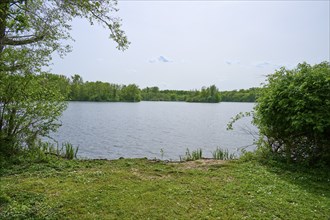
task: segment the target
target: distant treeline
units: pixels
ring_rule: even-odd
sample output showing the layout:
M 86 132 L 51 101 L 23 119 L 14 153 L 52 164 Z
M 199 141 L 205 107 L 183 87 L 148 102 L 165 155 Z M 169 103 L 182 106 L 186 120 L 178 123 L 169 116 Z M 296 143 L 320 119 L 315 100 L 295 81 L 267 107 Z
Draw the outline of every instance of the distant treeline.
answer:
M 158 101 L 178 101 L 193 102 L 216 103 L 221 101 L 228 102 L 254 102 L 260 88 L 254 88 L 229 91 L 220 91 L 214 84 L 208 87 L 204 87 L 199 90 L 193 90 L 189 91 L 181 90 L 161 90 L 157 87 L 147 87 L 141 90 L 136 84 L 121 85 L 97 81 L 95 82 L 83 81 L 82 77 L 76 74 L 69 78 L 61 75 L 54 75 L 53 77 L 58 84 L 62 92 L 67 96 L 67 100 L 72 101 L 97 101 L 120 102 Z
M 220 92 L 221 96 L 221 101 L 226 102 L 255 102 L 257 97 L 260 90 L 260 88 L 252 87 L 254 88 L 236 90 L 228 91 L 222 91 Z
M 179 101 L 194 102 L 217 103 L 221 101 L 221 95 L 218 89 L 215 85 L 213 85 L 209 87 L 204 87 L 200 90 L 187 91 L 181 90 L 161 90 L 160 91 L 158 87 L 148 87 L 141 90 L 142 100 L 149 101 Z

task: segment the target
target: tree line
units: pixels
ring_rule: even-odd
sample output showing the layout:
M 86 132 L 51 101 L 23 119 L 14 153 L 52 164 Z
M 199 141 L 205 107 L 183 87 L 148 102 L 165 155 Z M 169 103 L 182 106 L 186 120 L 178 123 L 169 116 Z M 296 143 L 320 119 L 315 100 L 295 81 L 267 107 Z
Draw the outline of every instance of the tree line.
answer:
M 141 91 L 137 85 L 133 84 L 126 85 L 112 84 L 112 83 L 96 81 L 96 82 L 83 81 L 82 77 L 76 74 L 71 77 L 72 78 L 67 78 L 67 85 L 70 89 L 67 99 L 71 101 L 99 101 L 118 102 L 122 101 L 123 102 L 137 102 L 141 101 Z
M 161 90 L 157 87 L 148 87 L 141 90 L 142 98 L 142 100 L 147 101 L 177 101 L 196 102 L 213 103 L 217 103 L 221 101 L 221 97 L 220 93 L 218 89 L 215 85 L 211 85 L 210 87 L 204 87 L 203 86 L 201 90 L 193 90 L 189 91 L 181 90 Z
M 222 91 L 221 94 L 221 101 L 226 102 L 256 102 L 258 95 L 261 91 L 261 88 L 255 87 L 251 87 L 253 88 L 236 90 L 228 91 Z
M 192 90 L 188 91 L 184 90 L 160 90 L 159 87 L 148 87 L 141 89 L 136 84 L 122 85 L 100 81 L 92 82 L 88 81 L 84 82 L 82 76 L 75 74 L 69 78 L 65 76 L 53 74 L 53 78 L 57 78 L 56 80 L 62 93 L 68 101 L 93 101 L 116 102 L 128 102 L 151 101 L 177 101 L 192 102 L 213 103 L 217 103 L 221 101 L 228 102 L 255 102 L 259 89 L 260 88 L 255 88 L 227 91 L 221 91 L 214 85 L 207 87 L 203 87 L 199 90 Z

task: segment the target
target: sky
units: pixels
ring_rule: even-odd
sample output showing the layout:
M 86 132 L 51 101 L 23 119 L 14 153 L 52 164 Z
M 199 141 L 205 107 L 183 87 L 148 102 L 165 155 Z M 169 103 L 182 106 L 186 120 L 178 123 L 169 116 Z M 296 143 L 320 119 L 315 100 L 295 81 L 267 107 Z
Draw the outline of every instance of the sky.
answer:
M 273 73 L 282 66 L 292 69 L 299 63 L 306 62 L 310 64 L 315 64 L 324 61 L 330 61 L 330 11 L 330 1 L 156 1 L 134 1 L 122 0 L 117 4 L 120 10 L 116 15 L 122 19 L 122 27 L 131 43 L 129 49 L 123 52 L 116 49 L 116 44 L 108 38 L 110 32 L 98 25 L 90 26 L 87 21 L 78 18 L 73 21 L 71 34 L 75 41 L 70 43 L 74 50 L 62 59 L 55 54 L 53 58 L 52 72 L 68 76 L 79 74 L 86 81 L 101 81 L 120 84 L 128 84 L 135 83 L 141 88 L 157 86 L 161 89 L 176 89 L 191 90 L 215 84 L 221 91 L 257 87 L 266 80 L 266 75 Z

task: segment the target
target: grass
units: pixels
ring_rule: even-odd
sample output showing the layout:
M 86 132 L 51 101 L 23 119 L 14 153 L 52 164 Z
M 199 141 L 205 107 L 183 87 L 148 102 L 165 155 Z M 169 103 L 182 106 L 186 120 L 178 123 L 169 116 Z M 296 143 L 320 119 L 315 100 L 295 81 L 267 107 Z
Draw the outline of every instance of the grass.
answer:
M 64 146 L 65 150 L 65 154 L 63 154 L 63 157 L 67 159 L 71 160 L 75 158 L 77 158 L 78 149 L 80 148 L 76 147 L 78 148 L 73 147 L 73 145 L 72 144 L 67 142 L 68 143 L 63 143 L 62 145 L 62 149 Z
M 234 161 L 200 160 L 181 163 L 167 163 L 160 161 L 149 161 L 145 159 L 126 159 L 110 161 L 102 160 L 68 160 L 53 158 L 47 162 L 34 163 L 26 162 L 18 162 L 4 166 L 0 170 L 0 219 L 329 219 L 330 213 L 330 174 L 325 170 L 307 170 L 275 163 L 261 164 L 253 160 L 245 161 L 240 160 Z
M 235 158 L 235 154 L 231 153 L 229 153 L 228 149 L 224 150 L 218 147 L 217 148 L 213 153 L 212 151 L 212 158 L 216 160 L 231 160 Z
M 186 152 L 184 157 L 181 157 L 180 155 L 180 161 L 193 161 L 197 160 L 202 159 L 202 149 L 193 150 L 191 153 L 187 147 Z

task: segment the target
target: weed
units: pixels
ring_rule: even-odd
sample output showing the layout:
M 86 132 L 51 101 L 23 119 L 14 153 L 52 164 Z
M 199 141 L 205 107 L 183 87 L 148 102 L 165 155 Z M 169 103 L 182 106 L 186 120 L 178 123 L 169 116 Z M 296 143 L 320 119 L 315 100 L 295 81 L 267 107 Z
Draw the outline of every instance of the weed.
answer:
M 213 159 L 218 160 L 231 160 L 235 158 L 235 154 L 233 153 L 230 154 L 228 150 L 228 149 L 223 150 L 222 148 L 218 147 L 217 148 L 214 152 L 212 152 Z
M 186 152 L 184 157 L 181 157 L 180 155 L 180 161 L 192 161 L 202 159 L 202 149 L 198 149 L 194 151 L 193 150 L 190 154 L 190 151 L 187 147 Z
M 161 158 L 162 160 L 164 156 L 164 152 L 163 148 L 160 149 Z
M 36 145 L 32 148 L 27 149 L 27 152 L 30 158 L 31 159 L 35 161 L 44 162 L 48 161 L 50 155 L 51 156 L 63 157 L 63 158 L 71 160 L 75 158 L 77 158 L 78 148 L 79 147 L 74 147 L 72 144 L 67 142 L 62 144 L 61 148 L 57 147 L 54 146 L 54 144 L 47 142 L 43 142 L 39 141 L 37 145 Z
M 69 159 L 73 159 L 77 157 L 78 147 L 74 148 L 72 144 L 67 142 L 65 143 L 64 143 L 61 145 L 65 148 L 65 152 L 64 156 L 63 154 L 64 158 Z

